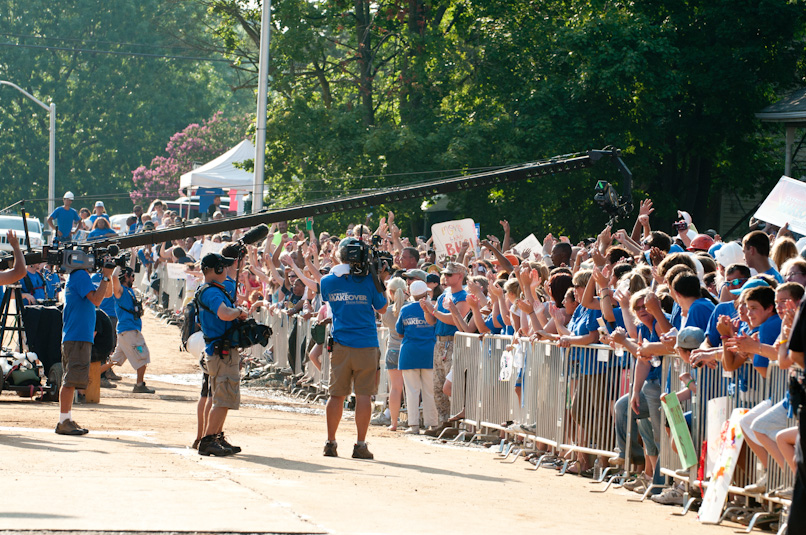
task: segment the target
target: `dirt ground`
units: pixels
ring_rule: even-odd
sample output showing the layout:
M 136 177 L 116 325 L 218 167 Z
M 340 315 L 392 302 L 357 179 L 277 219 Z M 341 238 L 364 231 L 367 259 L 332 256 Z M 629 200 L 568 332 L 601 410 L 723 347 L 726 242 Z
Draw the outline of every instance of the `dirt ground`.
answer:
M 638 496 L 617 488 L 600 495 L 589 492 L 599 486 L 577 476 L 558 477 L 553 469 L 534 470 L 521 459 L 513 464 L 498 462 L 493 451 L 479 447 L 454 446 L 373 427 L 368 438 L 375 461 L 358 461 L 350 458 L 354 436 L 354 422 L 344 421 L 338 435 L 340 458 L 322 457 L 325 432 L 323 405 L 296 404 L 282 396 L 261 392 L 243 392 L 243 409 L 229 414 L 226 429 L 231 442 L 243 447 L 243 453 L 227 458 L 202 457 L 189 447 L 196 435 L 197 367 L 191 355 L 179 351 L 178 329 L 161 323 L 147 313 L 143 329 L 154 360 L 145 379 L 157 395 L 131 394 L 134 376 L 128 364 L 116 370 L 125 377 L 114 390 L 103 389 L 101 404 L 74 406 L 73 418 L 91 431 L 86 437 L 64 437 L 52 432 L 59 416 L 56 403 L 40 403 L 5 392 L 0 398 L 0 476 L 6 498 L 0 506 L 0 532 L 92 531 L 328 533 L 353 534 L 526 532 L 551 533 L 650 533 L 725 534 L 738 526 L 709 526 L 698 524 L 695 512 L 685 517 L 671 516 L 679 508 L 627 501 Z

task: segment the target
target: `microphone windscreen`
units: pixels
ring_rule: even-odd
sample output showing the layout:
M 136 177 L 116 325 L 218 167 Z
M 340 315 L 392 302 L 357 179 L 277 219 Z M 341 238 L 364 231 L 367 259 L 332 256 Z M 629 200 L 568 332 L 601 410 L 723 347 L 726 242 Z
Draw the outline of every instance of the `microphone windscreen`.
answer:
M 260 224 L 246 232 L 243 236 L 241 240 L 244 244 L 252 244 L 258 242 L 262 240 L 267 236 L 269 232 L 269 227 L 265 224 Z

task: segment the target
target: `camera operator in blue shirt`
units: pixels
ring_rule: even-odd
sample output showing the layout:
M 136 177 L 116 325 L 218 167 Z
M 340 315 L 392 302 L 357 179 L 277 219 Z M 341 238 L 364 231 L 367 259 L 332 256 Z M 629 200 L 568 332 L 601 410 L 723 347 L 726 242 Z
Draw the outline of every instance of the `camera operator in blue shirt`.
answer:
M 204 360 L 212 392 L 212 407 L 206 422 L 204 434 L 200 441 L 198 450 L 200 455 L 227 456 L 242 451 L 239 447 L 230 445 L 224 437 L 223 428 L 228 410 L 238 410 L 240 401 L 240 357 L 237 348 L 231 347 L 227 335 L 236 320 L 246 319 L 247 314 L 245 310 L 235 307 L 224 285 L 227 278 L 227 267 L 232 265 L 235 260 L 216 253 L 209 253 L 203 258 L 201 264 L 205 284 L 199 290 L 197 294 L 199 320 L 206 345 Z
M 351 247 L 365 246 L 355 238 L 345 238 L 339 245 L 336 257 L 339 262 L 320 282 L 322 299 L 329 303 L 333 315 L 332 336 L 334 341 L 332 349 L 329 394 L 326 411 L 328 436 L 324 449 L 324 456 L 337 457 L 336 433 L 342 416 L 345 399 L 353 390 L 356 398 L 355 419 L 357 430 L 357 442 L 354 447 L 352 457 L 362 459 L 372 459 L 373 455 L 368 449 L 365 441 L 371 415 L 371 396 L 377 393 L 376 373 L 379 368 L 380 353 L 375 322 L 375 312 L 383 314 L 388 306 L 383 292 L 377 290 L 373 277 L 369 275 L 359 276 L 351 273 L 351 265 L 344 263 L 346 252 Z
M 89 371 L 95 327 L 96 309 L 104 298 L 111 294 L 111 277 L 115 267 L 103 267 L 101 283 L 96 289 L 86 269 L 73 270 L 68 276 L 65 291 L 65 304 L 63 312 L 62 349 L 63 379 L 59 397 L 60 409 L 60 417 L 55 433 L 65 435 L 87 435 L 88 430 L 79 426 L 72 418 L 71 410 L 75 388 L 86 389 L 89 381 Z

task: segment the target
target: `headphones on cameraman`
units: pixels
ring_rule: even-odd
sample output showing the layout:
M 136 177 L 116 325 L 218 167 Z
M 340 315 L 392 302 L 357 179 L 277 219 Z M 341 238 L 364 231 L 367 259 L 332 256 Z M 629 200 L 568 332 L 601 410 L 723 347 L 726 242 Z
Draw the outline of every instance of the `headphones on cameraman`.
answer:
M 219 263 L 213 268 L 215 273 L 219 275 L 223 273 L 225 268 L 224 267 L 224 266 Z

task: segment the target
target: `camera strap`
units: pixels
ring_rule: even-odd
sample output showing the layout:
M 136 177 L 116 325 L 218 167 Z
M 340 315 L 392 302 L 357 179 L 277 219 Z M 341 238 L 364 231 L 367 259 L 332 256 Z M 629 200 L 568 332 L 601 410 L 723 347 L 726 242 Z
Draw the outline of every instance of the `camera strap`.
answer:
M 217 316 L 217 312 L 212 310 L 206 305 L 202 301 L 201 297 L 204 292 L 211 288 L 217 288 L 221 290 L 229 302 L 230 306 L 234 306 L 233 300 L 224 286 L 216 282 L 210 282 L 203 285 L 198 289 L 194 297 L 194 301 L 196 304 L 197 312 L 198 313 L 199 308 Z M 213 341 L 227 339 L 238 326 L 238 322 L 234 321 L 232 326 L 225 331 L 220 337 L 214 338 L 204 337 L 205 342 L 209 343 Z

